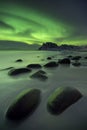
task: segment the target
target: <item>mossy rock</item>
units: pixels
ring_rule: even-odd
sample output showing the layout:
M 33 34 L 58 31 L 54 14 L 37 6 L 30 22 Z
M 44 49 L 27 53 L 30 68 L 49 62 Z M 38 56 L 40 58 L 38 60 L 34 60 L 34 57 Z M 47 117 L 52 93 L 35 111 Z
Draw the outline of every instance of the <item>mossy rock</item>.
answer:
M 71 62 L 69 58 L 63 58 L 65 59 L 60 59 L 58 62 L 58 63 L 63 65 L 64 64 L 70 64 Z
M 74 56 L 71 55 L 69 55 L 68 58 L 70 59 Z
M 87 59 L 87 55 L 86 57 L 83 58 L 86 59 Z
M 82 95 L 77 89 L 69 87 L 60 87 L 62 88 L 58 88 L 48 99 L 47 108 L 50 113 L 56 115 L 58 115 L 65 111 L 67 108 L 79 100 L 82 96 Z
M 21 59 L 19 59 L 14 62 L 23 62 L 23 60 Z
M 76 56 L 72 57 L 72 60 L 79 60 L 83 57 L 79 56 Z
M 40 69 L 42 66 L 39 64 L 30 64 L 26 66 L 28 67 L 26 68 L 38 69 Z
M 46 77 L 46 72 L 41 70 L 40 70 L 36 72 L 30 76 L 30 77 L 34 79 L 38 79 L 42 81 L 44 81 L 48 79 L 47 75 Z
M 31 69 L 25 68 L 19 68 L 17 69 L 12 69 L 7 73 L 11 76 L 15 76 L 25 73 L 31 72 Z
M 51 60 L 53 58 L 51 57 L 47 57 L 47 60 Z
M 21 120 L 28 116 L 30 116 L 35 110 L 39 104 L 40 102 L 40 92 L 41 94 L 40 90 L 36 89 L 29 89 L 27 90 L 26 90 L 19 94 L 13 102 L 12 104 L 8 109 L 6 113 L 6 117 L 11 120 Z
M 73 63 L 72 64 L 72 65 L 77 67 L 81 66 L 81 63 L 79 62 L 75 62 Z
M 54 67 L 58 67 L 58 63 L 54 61 L 50 61 L 52 62 L 48 62 L 48 63 L 44 65 L 44 67 L 49 68 Z

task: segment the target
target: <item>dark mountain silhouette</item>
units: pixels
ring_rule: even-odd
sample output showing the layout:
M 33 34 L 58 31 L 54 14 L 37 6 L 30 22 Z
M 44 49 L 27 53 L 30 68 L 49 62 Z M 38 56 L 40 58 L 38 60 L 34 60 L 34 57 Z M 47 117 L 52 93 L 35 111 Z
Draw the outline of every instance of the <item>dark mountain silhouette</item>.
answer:
M 58 47 L 56 43 L 48 42 L 44 43 L 43 43 L 41 47 L 40 46 L 39 50 L 56 50 Z
M 37 44 L 27 44 L 22 42 L 8 41 L 0 41 L 0 50 L 37 50 L 40 46 Z
M 43 43 L 41 47 L 40 46 L 39 50 L 46 50 L 53 51 L 60 50 L 58 51 L 65 50 L 78 50 L 79 48 L 79 51 L 82 47 L 81 46 L 69 45 L 64 44 L 59 46 L 55 43 L 49 42 L 45 42 L 47 43 Z

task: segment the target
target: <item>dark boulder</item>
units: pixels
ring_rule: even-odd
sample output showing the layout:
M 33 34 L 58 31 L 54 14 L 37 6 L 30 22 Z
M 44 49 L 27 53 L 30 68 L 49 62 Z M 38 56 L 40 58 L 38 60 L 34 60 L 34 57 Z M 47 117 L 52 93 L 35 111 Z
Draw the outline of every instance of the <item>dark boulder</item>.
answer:
M 39 70 L 38 73 L 45 74 L 46 74 L 46 72 L 42 70 Z
M 23 62 L 23 60 L 21 59 L 19 59 L 14 62 Z
M 30 77 L 34 79 L 38 79 L 44 81 L 48 79 L 47 75 L 46 77 L 46 72 L 41 70 L 40 70 L 36 72 L 30 76 Z
M 11 120 L 18 121 L 16 120 L 21 120 L 28 116 L 30 116 L 35 110 L 39 104 L 40 102 L 40 92 L 41 94 L 40 90 L 36 89 L 29 89 L 27 90 L 26 90 L 19 94 L 15 99 L 12 104 L 8 109 L 6 113 L 6 117 Z
M 61 59 L 57 62 L 60 64 L 70 64 L 71 62 L 69 58 L 63 58 L 65 59 Z
M 81 58 L 81 56 L 75 56 L 71 58 L 73 59 L 71 60 L 80 60 Z
M 39 64 L 30 64 L 26 66 L 28 67 L 26 68 L 38 69 L 40 69 L 42 66 Z
M 51 60 L 52 58 L 51 57 L 47 57 L 47 60 Z
M 44 59 L 41 59 L 41 61 L 44 61 Z
M 75 62 L 73 63 L 72 64 L 72 65 L 77 67 L 81 66 L 81 63 L 79 62 Z
M 70 55 L 67 57 L 71 59 L 71 58 L 74 56 Z
M 79 100 L 82 96 L 82 95 L 77 89 L 69 87 L 63 87 L 59 88 L 49 97 L 47 105 L 48 111 L 52 114 L 57 114 L 57 115 L 62 113 L 63 112 L 70 106 Z
M 87 59 L 87 55 L 86 57 L 83 58 L 86 59 Z
M 31 69 L 25 68 L 20 68 L 16 69 L 13 69 L 8 72 L 9 75 L 12 76 L 16 76 L 20 74 L 31 72 Z
M 53 61 L 51 62 L 50 62 L 44 65 L 44 67 L 48 68 L 53 67 L 58 67 L 58 63 L 54 61 Z

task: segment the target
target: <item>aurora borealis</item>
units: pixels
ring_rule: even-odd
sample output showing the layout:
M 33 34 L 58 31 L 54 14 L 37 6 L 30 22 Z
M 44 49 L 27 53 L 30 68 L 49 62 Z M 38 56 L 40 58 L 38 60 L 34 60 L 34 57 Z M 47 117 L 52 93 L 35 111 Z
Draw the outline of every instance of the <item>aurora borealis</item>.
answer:
M 58 45 L 62 44 L 81 45 L 86 45 L 87 43 L 87 36 L 86 38 L 87 32 L 87 17 L 86 15 L 87 11 L 86 6 L 87 8 L 87 4 L 85 0 L 64 0 L 59 1 L 55 0 L 43 0 L 45 1 L 37 0 L 25 0 L 19 1 L 15 0 L 1 0 L 0 3 L 0 40 L 7 40 L 24 42 L 30 44 L 41 44 L 44 42 L 49 42 L 49 41 L 57 43 Z

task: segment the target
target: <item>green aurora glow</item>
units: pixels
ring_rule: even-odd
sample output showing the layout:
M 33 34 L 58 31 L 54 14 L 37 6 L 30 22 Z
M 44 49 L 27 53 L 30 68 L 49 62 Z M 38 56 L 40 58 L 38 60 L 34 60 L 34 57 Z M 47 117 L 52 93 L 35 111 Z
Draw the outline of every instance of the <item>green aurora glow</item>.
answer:
M 75 27 L 72 25 L 63 21 L 53 18 L 55 17 L 49 16 L 47 15 L 42 12 L 40 12 L 34 9 L 28 8 L 26 8 L 22 6 L 13 5 L 2 4 L 0 7 L 0 40 L 6 40 L 17 41 L 24 42 L 30 44 L 35 44 L 33 43 L 41 44 L 44 42 L 49 42 L 49 41 L 57 43 L 58 45 L 61 44 L 71 44 L 78 45 L 87 44 L 87 38 L 83 36 L 75 37 L 74 34 L 76 31 Z

